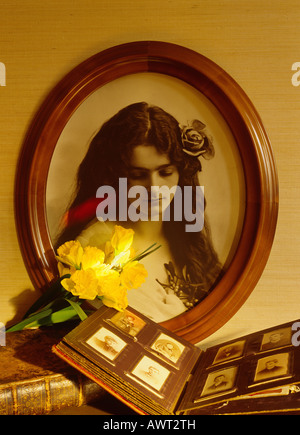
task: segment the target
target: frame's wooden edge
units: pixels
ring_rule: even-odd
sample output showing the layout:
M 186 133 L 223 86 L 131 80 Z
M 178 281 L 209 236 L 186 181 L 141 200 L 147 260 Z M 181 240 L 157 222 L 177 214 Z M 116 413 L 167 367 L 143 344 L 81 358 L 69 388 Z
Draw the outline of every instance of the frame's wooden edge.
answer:
M 91 57 L 76 67 L 59 82 L 44 101 L 33 120 L 25 138 L 17 167 L 15 187 L 15 214 L 17 230 L 21 249 L 30 278 L 37 288 L 45 288 L 56 276 L 56 262 L 46 222 L 45 197 L 47 174 L 54 149 L 58 138 L 68 120 L 82 101 L 86 98 L 98 87 L 124 75 L 142 72 L 156 72 L 176 77 L 193 86 L 205 95 L 221 112 L 236 138 L 244 167 L 246 183 L 247 196 L 244 229 L 236 254 L 224 277 L 209 296 L 194 309 L 176 318 L 164 323 L 165 326 L 183 336 L 190 341 L 196 342 L 215 331 L 230 319 L 245 301 L 258 281 L 267 262 L 275 233 L 278 211 L 278 179 L 272 149 L 260 118 L 248 97 L 235 81 L 217 65 L 205 57 L 189 49 L 173 44 L 155 41 L 143 41 L 124 44 L 108 49 Z M 241 137 L 245 138 L 245 145 L 238 144 Z M 250 231 L 249 235 L 244 231 Z

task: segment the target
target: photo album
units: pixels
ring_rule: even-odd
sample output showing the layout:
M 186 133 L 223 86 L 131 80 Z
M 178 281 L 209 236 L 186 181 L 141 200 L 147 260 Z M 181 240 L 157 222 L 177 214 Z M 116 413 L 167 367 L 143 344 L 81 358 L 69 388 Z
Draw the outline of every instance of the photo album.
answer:
M 194 415 L 208 413 L 245 413 L 249 410 L 263 411 L 267 409 L 280 409 L 287 406 L 293 409 L 300 406 L 299 394 L 300 388 L 300 348 L 293 340 L 292 322 L 254 333 L 209 348 L 204 351 L 157 324 L 130 307 L 122 312 L 103 306 L 68 334 L 52 349 L 54 353 L 91 379 L 139 414 L 150 415 Z

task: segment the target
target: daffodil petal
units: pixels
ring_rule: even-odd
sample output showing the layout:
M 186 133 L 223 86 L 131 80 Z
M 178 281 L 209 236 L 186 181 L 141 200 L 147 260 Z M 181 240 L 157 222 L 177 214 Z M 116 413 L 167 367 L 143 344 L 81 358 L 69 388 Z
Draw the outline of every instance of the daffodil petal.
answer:
M 133 241 L 134 231 L 131 229 L 126 229 L 120 226 L 116 225 L 114 229 L 114 232 L 111 239 L 111 244 L 114 249 L 115 249 L 115 253 L 118 254 L 122 252 L 123 251 L 127 251 L 131 246 Z
M 122 271 L 120 276 L 121 280 L 121 283 L 125 288 L 130 289 L 134 288 L 136 289 L 140 287 L 145 281 L 148 275 L 147 271 L 143 265 L 137 261 L 133 261 L 125 265 Z
M 119 311 L 124 311 L 128 305 L 127 292 L 127 290 L 123 287 L 119 285 L 119 286 L 114 289 L 114 291 L 110 292 L 109 293 L 102 296 L 101 298 L 104 305 L 117 309 Z
M 96 247 L 94 247 L 88 246 L 84 248 L 82 257 L 81 261 L 81 265 L 82 269 L 86 270 L 90 268 L 96 268 L 102 265 L 104 261 L 105 256 L 104 252 Z
M 69 278 L 62 280 L 62 285 L 66 290 L 70 292 L 75 296 L 77 296 L 82 299 L 94 300 L 98 293 L 98 280 L 95 273 L 93 269 L 89 269 L 87 270 L 78 270 Z
M 75 267 L 77 269 L 81 268 L 80 267 L 83 253 L 83 249 L 79 241 L 69 241 L 59 247 L 57 251 L 58 257 L 61 262 Z
M 114 267 L 121 267 L 127 263 L 131 256 L 131 251 L 130 249 L 126 251 L 123 251 L 114 257 L 114 258 L 111 262 L 111 266 Z
M 59 276 L 62 277 L 67 274 L 70 274 L 71 273 L 71 269 L 64 266 L 66 265 L 62 264 L 64 263 L 58 262 L 58 268 Z M 74 271 L 73 269 L 72 274 Z

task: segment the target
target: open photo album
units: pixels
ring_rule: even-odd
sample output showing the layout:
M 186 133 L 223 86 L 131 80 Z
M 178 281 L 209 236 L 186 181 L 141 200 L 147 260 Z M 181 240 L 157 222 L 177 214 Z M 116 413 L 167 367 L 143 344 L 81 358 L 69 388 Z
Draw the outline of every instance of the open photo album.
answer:
M 279 409 L 288 404 L 291 409 L 300 408 L 300 347 L 292 339 L 294 322 L 289 323 L 258 332 L 209 348 L 205 351 L 158 325 L 130 307 L 122 312 L 103 306 L 63 338 L 63 340 L 52 348 L 54 353 L 105 389 L 139 414 L 159 415 L 182 414 L 203 414 L 206 410 L 212 413 L 242 413 L 251 410 Z

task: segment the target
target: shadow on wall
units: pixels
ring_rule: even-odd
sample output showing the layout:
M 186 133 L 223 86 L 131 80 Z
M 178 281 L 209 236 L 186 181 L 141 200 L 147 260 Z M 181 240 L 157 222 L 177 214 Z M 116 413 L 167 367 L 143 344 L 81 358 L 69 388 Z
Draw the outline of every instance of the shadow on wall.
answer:
M 13 306 L 15 310 L 15 315 L 11 320 L 7 322 L 6 327 L 7 328 L 8 328 L 12 325 L 20 321 L 23 317 L 32 304 L 40 297 L 41 293 L 35 290 L 30 289 L 26 289 L 16 296 L 12 298 L 9 300 L 9 304 Z

